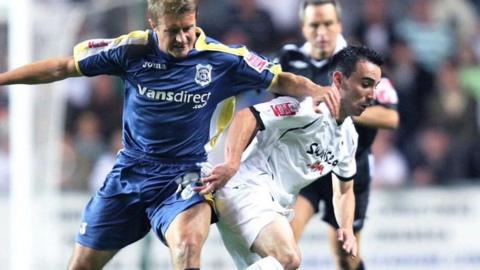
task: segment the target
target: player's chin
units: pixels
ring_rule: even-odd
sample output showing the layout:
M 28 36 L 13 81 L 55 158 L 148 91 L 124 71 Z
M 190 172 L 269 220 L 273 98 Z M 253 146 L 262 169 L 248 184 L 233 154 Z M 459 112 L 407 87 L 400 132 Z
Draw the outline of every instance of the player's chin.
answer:
M 171 50 L 170 49 L 170 54 L 175 57 L 178 58 L 183 58 L 187 57 L 188 53 L 189 53 L 189 49 L 187 48 L 175 48 Z

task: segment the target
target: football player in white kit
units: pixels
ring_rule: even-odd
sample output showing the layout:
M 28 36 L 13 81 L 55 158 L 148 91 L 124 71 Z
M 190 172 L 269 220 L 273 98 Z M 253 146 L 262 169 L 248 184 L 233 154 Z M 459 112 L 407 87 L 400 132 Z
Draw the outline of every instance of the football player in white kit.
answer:
M 267 102 L 247 108 L 237 113 L 229 130 L 225 152 L 225 162 L 216 166 L 208 177 L 203 179 L 210 191 L 215 188 L 207 183 L 214 179 L 233 176 L 224 187 L 215 192 L 216 207 L 219 218 L 218 227 L 226 247 L 239 269 L 297 269 L 300 265 L 300 254 L 289 221 L 293 213 L 291 207 L 300 189 L 328 173 L 332 171 L 333 199 L 336 218 L 339 225 L 337 232 L 339 240 L 343 241 L 343 250 L 355 257 L 358 250 L 352 226 L 354 214 L 354 205 L 353 180 L 356 172 L 355 153 L 357 146 L 357 135 L 350 116 L 359 116 L 374 99 L 374 89 L 380 80 L 382 59 L 376 52 L 365 47 L 348 46 L 333 57 L 330 71 L 332 83 L 340 92 L 340 115 L 334 118 L 323 102 L 319 106 L 320 114 L 314 111 L 311 98 L 300 100 L 290 97 L 282 96 Z M 242 159 L 242 153 L 248 144 Z

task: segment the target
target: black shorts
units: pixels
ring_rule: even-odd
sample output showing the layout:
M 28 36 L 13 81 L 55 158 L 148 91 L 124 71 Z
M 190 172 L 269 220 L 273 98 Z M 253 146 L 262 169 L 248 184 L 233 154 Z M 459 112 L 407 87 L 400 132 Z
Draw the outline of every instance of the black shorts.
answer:
M 357 173 L 354 180 L 355 206 L 355 214 L 353 226 L 354 232 L 361 230 L 363 227 L 369 200 L 370 184 L 371 181 L 370 174 L 368 157 L 369 153 L 366 153 L 357 160 Z M 325 176 L 320 178 L 300 191 L 300 195 L 306 198 L 311 203 L 315 210 L 315 214 L 319 212 L 319 204 L 323 201 L 325 207 L 324 208 L 322 219 L 323 220 L 335 228 L 339 228 L 335 218 L 332 200 L 333 195 L 332 188 L 331 173 Z

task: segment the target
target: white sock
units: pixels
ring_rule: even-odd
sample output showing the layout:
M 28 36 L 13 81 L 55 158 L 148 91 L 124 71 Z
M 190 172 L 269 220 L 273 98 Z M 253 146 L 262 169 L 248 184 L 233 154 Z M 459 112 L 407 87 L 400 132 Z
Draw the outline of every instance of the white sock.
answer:
M 269 256 L 264 258 L 263 258 L 260 260 L 251 265 L 247 268 L 244 270 L 284 270 L 283 266 L 280 263 L 276 258 Z

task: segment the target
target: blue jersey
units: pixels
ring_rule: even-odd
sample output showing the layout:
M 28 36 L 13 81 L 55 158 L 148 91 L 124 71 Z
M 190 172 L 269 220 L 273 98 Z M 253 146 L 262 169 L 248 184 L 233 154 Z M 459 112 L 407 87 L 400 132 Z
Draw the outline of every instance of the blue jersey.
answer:
M 125 82 L 125 97 L 123 115 L 123 143 L 127 151 L 164 159 L 189 160 L 201 161 L 206 159 L 206 151 L 213 146 L 218 135 L 229 123 L 234 111 L 234 96 L 244 91 L 256 89 L 266 89 L 270 87 L 281 69 L 279 65 L 273 64 L 268 60 L 249 51 L 244 47 L 228 47 L 206 36 L 198 27 L 195 46 L 185 58 L 176 58 L 160 50 L 155 32 L 151 31 L 136 31 L 114 39 L 96 39 L 83 42 L 74 47 L 74 56 L 78 72 L 86 76 L 93 76 L 103 74 L 120 76 Z

